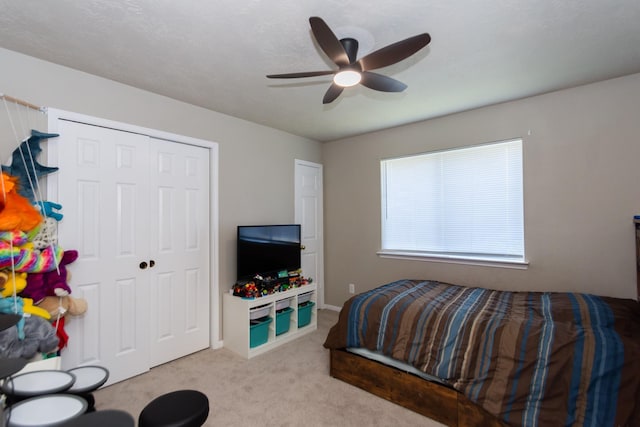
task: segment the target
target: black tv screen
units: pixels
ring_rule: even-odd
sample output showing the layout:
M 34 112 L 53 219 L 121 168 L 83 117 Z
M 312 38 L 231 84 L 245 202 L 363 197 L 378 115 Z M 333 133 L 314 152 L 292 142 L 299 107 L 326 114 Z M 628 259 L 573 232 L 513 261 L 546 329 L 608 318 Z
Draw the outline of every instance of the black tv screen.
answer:
M 291 224 L 287 225 L 260 225 L 238 226 L 237 233 L 237 281 L 252 279 L 257 273 L 263 276 L 271 275 L 284 270 L 291 271 L 299 269 L 301 265 L 300 245 L 301 241 L 301 229 L 299 224 Z

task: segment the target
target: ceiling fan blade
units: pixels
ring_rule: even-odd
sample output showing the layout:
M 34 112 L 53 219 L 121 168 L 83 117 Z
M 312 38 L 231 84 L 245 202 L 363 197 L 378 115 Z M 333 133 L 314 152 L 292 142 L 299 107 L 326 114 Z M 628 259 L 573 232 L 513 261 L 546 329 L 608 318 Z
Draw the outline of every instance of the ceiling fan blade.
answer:
M 334 74 L 336 72 L 331 70 L 323 71 L 301 72 L 292 73 L 278 74 L 272 74 L 265 76 L 268 78 L 279 78 L 283 79 L 294 78 L 310 77 L 328 75 Z
M 429 33 L 423 33 L 392 44 L 371 53 L 362 58 L 358 61 L 363 71 L 371 70 L 381 68 L 398 62 L 412 55 L 427 45 L 431 40 Z
M 332 102 L 342 93 L 343 89 L 343 87 L 339 86 L 334 83 L 333 82 L 325 94 L 323 98 L 323 104 L 327 104 Z
M 362 74 L 361 84 L 371 89 L 379 91 L 388 92 L 401 92 L 407 88 L 407 85 L 397 80 L 387 76 L 371 72 L 366 72 L 365 70 Z
M 325 22 L 320 17 L 312 17 L 309 19 L 312 31 L 317 42 L 326 55 L 337 65 L 341 67 L 349 65 L 349 58 L 343 46 L 335 35 Z

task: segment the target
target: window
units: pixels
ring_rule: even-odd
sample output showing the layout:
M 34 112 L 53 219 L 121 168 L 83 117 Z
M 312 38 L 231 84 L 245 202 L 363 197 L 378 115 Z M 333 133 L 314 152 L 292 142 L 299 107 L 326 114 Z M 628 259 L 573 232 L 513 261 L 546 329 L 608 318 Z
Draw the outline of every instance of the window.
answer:
M 518 139 L 477 146 L 382 160 L 381 165 L 382 193 L 382 238 L 380 256 L 426 257 L 454 260 L 507 263 L 524 263 L 522 152 L 522 140 Z

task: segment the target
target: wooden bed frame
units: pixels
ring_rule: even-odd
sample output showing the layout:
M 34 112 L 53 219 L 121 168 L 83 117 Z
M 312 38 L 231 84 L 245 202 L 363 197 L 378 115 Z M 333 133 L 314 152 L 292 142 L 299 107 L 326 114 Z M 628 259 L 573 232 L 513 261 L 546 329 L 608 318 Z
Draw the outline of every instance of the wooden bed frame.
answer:
M 455 390 L 443 385 L 425 380 L 414 375 L 343 350 L 330 350 L 330 375 L 336 378 L 418 413 L 451 427 L 507 427 L 505 424 Z

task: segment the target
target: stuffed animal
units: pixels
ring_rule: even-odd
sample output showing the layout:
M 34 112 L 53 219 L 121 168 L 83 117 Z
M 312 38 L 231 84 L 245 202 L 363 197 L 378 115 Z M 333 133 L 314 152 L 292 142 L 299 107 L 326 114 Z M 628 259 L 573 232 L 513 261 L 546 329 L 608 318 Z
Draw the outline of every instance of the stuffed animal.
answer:
M 0 298 L 0 313 L 7 314 L 15 314 L 21 316 L 21 318 L 16 325 L 17 329 L 18 339 L 24 339 L 24 313 L 23 309 L 24 303 L 23 299 L 19 297 L 14 298 Z
M 14 247 L 9 243 L 0 241 L 0 269 L 10 268 L 15 265 L 20 255 L 20 249 Z
M 30 359 L 34 357 L 39 353 L 49 353 L 54 351 L 59 345 L 59 340 L 53 327 L 47 320 L 37 316 L 29 316 L 21 319 L 22 325 L 21 329 L 15 327 L 9 328 L 0 332 L 0 357 L 11 358 L 21 358 Z
M 69 315 L 76 316 L 83 314 L 87 311 L 87 304 L 86 300 L 73 297 L 69 295 L 68 296 L 60 297 L 47 296 L 39 303 L 39 307 L 47 311 L 50 315 L 52 319 L 52 323 L 55 329 L 59 342 L 58 349 L 62 349 L 67 345 L 69 337 L 64 328 L 66 323 L 65 316 Z
M 19 305 L 21 308 L 23 313 L 30 315 L 35 315 L 43 318 L 49 320 L 51 317 L 47 311 L 34 305 L 32 299 L 28 298 L 23 298 L 17 295 L 25 288 L 27 275 L 26 273 L 15 273 L 3 271 L 4 272 L 0 272 L 0 277 L 5 278 L 4 283 L 0 286 L 1 290 L 0 294 L 2 302 L 0 302 L 0 311 L 7 313 L 11 313 L 11 310 L 16 310 Z M 15 300 L 13 299 L 14 291 L 16 295 Z
M 4 204 L 4 208 L 0 213 L 0 231 L 8 231 L 19 230 L 27 232 L 34 229 L 43 221 L 43 217 L 36 208 L 32 205 L 28 199 L 17 193 L 17 178 L 11 176 L 4 173 L 0 177 L 2 181 L 0 189 L 4 189 L 4 193 L 0 190 L 0 199 Z
M 38 304 L 45 296 L 66 296 L 71 293 L 71 289 L 68 284 L 69 275 L 66 266 L 75 261 L 78 257 L 78 252 L 74 250 L 64 251 L 62 258 L 58 264 L 58 270 L 54 270 L 45 272 L 29 274 L 27 278 L 27 285 L 21 293 L 22 296 L 32 298 Z
M 81 298 L 75 298 L 70 295 L 62 297 L 48 296 L 46 297 L 38 303 L 38 307 L 48 312 L 52 319 L 56 319 L 59 315 L 62 316 L 69 315 L 76 316 L 84 314 L 87 311 L 88 305 L 86 300 Z
M 0 231 L 0 241 L 13 244 L 13 246 L 21 246 L 29 242 L 31 238 L 31 234 L 29 234 L 19 230 L 13 230 L 11 231 Z
M 19 294 L 26 287 L 27 281 L 27 273 L 14 273 L 10 271 L 2 272 L 7 278 L 4 285 L 1 286 L 2 290 L 0 294 L 4 298 L 12 296 L 14 293 Z
M 49 312 L 42 308 L 34 304 L 33 300 L 29 298 L 22 298 L 23 302 L 23 313 L 26 315 L 31 315 L 40 317 L 46 320 L 52 319 Z M 12 300 L 12 297 L 7 298 Z
M 60 264 L 63 256 L 63 249 L 58 246 L 48 247 L 41 250 L 34 249 L 33 244 L 30 242 L 22 246 L 14 246 L 4 241 L 0 241 L 0 269 L 11 268 L 18 272 L 36 273 L 49 272 L 56 269 L 56 266 Z
M 63 215 L 54 211 L 62 209 L 62 205 L 53 202 L 47 201 L 40 201 L 36 203 L 39 207 L 42 215 L 46 217 L 52 218 L 57 221 L 62 221 Z
M 33 236 L 30 240 L 32 242 L 35 249 L 44 249 L 44 248 L 57 245 L 57 222 L 54 218 L 46 217 L 36 233 Z
M 31 187 L 31 183 L 34 183 L 41 177 L 58 170 L 58 167 L 49 167 L 38 164 L 37 157 L 42 150 L 40 146 L 41 140 L 60 136 L 56 134 L 43 133 L 36 130 L 31 130 L 31 137 L 21 143 L 19 147 L 13 151 L 11 166 L 2 166 L 2 170 L 18 178 L 20 184 L 19 193 L 28 200 L 30 204 L 35 204 L 34 192 Z

